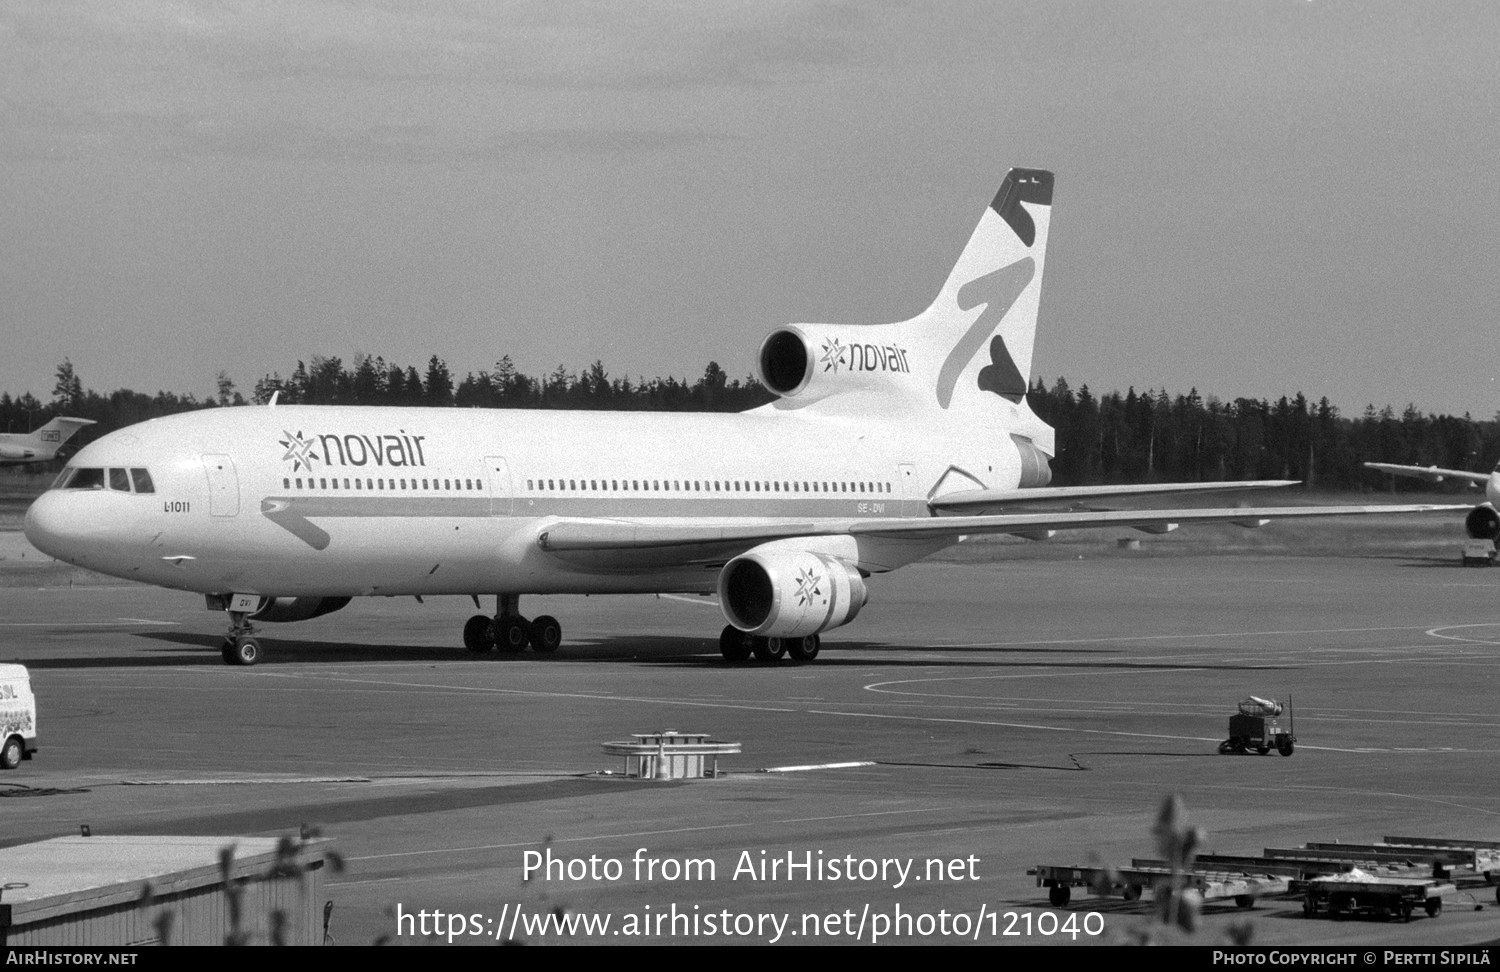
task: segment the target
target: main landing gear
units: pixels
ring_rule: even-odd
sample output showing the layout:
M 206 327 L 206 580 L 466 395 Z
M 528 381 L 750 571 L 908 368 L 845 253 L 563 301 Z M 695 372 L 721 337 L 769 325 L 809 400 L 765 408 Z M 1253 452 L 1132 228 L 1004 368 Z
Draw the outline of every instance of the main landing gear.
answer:
M 472 616 L 464 626 L 463 635 L 465 647 L 476 653 L 485 653 L 498 648 L 502 652 L 514 653 L 524 650 L 528 644 L 538 653 L 551 654 L 561 645 L 561 626 L 555 618 L 545 615 L 529 621 L 520 615 L 518 609 L 519 595 L 497 595 L 497 612 L 495 618 L 479 615 Z
M 769 638 L 751 635 L 732 626 L 726 626 L 720 634 L 720 648 L 722 656 L 731 663 L 743 663 L 753 655 L 760 662 L 773 663 L 788 655 L 794 660 L 800 662 L 810 662 L 818 656 L 820 649 L 820 640 L 817 634 L 794 638 Z
M 225 664 L 247 666 L 256 664 L 260 659 L 262 651 L 258 642 L 253 636 L 254 628 L 247 613 L 231 611 L 229 615 L 231 622 L 230 630 L 221 643 L 221 656 Z

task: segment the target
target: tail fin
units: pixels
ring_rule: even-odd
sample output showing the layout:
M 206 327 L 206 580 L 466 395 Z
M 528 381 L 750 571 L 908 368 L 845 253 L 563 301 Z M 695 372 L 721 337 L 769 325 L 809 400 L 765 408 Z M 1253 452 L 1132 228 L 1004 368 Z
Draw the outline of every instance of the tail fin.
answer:
M 69 439 L 80 429 L 89 425 L 95 424 L 94 420 L 66 417 L 55 417 L 30 435 L 39 443 L 56 447 L 64 443 Z
M 1021 404 L 1027 391 L 1038 314 L 1041 282 L 1050 219 L 1054 174 L 1044 169 L 1011 169 L 932 305 L 905 325 L 946 353 L 936 380 L 937 402 L 946 410 L 956 399 L 993 393 L 1013 403 Z M 989 354 L 979 354 L 987 345 Z

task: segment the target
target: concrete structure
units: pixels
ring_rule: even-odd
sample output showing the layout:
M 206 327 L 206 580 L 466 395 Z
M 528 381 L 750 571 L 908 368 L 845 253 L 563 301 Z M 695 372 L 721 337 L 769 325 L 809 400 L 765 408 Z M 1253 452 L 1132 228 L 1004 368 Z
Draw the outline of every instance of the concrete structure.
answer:
M 606 754 L 624 756 L 625 776 L 646 779 L 688 779 L 718 776 L 717 756 L 741 753 L 741 744 L 737 742 L 708 742 L 709 734 L 683 733 L 671 729 L 655 733 L 633 734 L 635 742 L 615 741 L 602 744 Z M 711 760 L 706 768 L 705 757 Z
M 239 837 L 98 836 L 60 838 L 0 849 L 0 944 L 11 946 L 124 946 L 154 944 L 222 945 L 237 929 L 245 943 L 266 944 L 272 940 L 272 915 L 280 912 L 281 938 L 286 944 L 321 944 L 324 859 L 329 840 L 318 840 L 289 844 L 282 853 L 278 839 Z M 226 883 L 221 854 L 228 848 L 234 852 Z

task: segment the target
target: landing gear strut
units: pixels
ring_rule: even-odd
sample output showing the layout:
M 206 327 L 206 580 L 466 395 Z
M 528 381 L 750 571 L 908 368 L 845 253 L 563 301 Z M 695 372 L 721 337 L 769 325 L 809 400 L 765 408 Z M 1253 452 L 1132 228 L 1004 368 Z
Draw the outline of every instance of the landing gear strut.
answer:
M 720 634 L 720 651 L 725 660 L 731 663 L 743 663 L 753 654 L 757 660 L 766 663 L 776 662 L 786 655 L 799 662 L 810 662 L 816 658 L 820 650 L 820 640 L 817 634 L 793 638 L 769 638 L 751 635 L 730 625 L 726 625 Z
M 519 614 L 519 595 L 501 594 L 496 596 L 497 610 L 493 619 L 484 615 L 474 615 L 464 626 L 463 636 L 465 647 L 477 653 L 484 653 L 494 649 L 509 653 L 522 651 L 529 645 L 538 653 L 550 654 L 558 649 L 562 640 L 561 625 L 554 617 L 544 615 L 530 621 Z
M 221 656 L 225 664 L 248 666 L 256 664 L 260 660 L 261 648 L 257 640 L 252 636 L 255 629 L 249 619 L 249 614 L 244 612 L 229 611 L 231 626 L 221 645 Z
M 720 641 L 721 654 L 729 663 L 742 663 L 749 658 L 753 649 L 754 637 L 730 625 L 726 625 L 721 632 Z
M 485 615 L 475 615 L 468 620 L 463 629 L 463 640 L 466 647 L 471 651 L 478 653 L 488 652 L 495 647 L 495 639 L 492 619 Z
M 786 639 L 788 652 L 793 661 L 808 662 L 815 660 L 820 650 L 820 637 L 816 634 L 796 638 Z

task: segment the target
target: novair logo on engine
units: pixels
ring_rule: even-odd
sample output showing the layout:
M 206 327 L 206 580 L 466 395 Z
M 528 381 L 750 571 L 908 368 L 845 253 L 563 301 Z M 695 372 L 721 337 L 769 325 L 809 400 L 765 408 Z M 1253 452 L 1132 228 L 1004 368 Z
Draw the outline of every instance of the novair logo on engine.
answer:
M 842 367 L 850 371 L 884 371 L 902 373 L 909 373 L 910 369 L 905 350 L 894 344 L 880 345 L 853 343 L 845 345 L 837 337 L 824 340 L 822 357 L 823 371 L 838 373 Z
M 426 465 L 422 444 L 425 436 L 405 434 L 405 430 L 398 430 L 399 434 L 368 435 L 362 434 L 315 434 L 307 437 L 299 430 L 295 435 L 284 431 L 284 438 L 279 441 L 287 450 L 282 460 L 292 462 L 294 472 L 305 468 L 311 472 L 314 462 L 321 462 L 328 467 L 362 467 L 368 465 L 398 467 Z
M 797 579 L 797 588 L 795 594 L 799 605 L 804 607 L 813 601 L 815 597 L 820 597 L 822 593 L 819 587 L 822 579 L 817 573 L 809 569 L 801 569 Z

